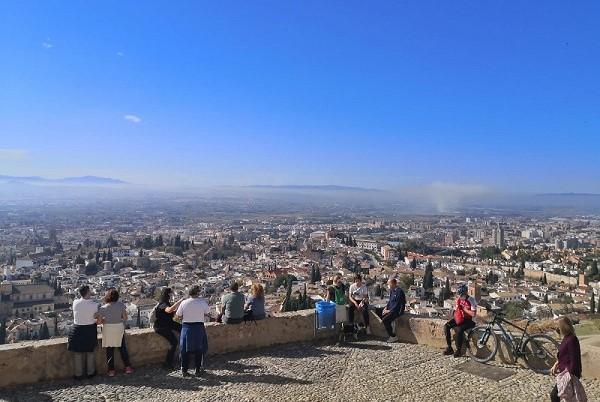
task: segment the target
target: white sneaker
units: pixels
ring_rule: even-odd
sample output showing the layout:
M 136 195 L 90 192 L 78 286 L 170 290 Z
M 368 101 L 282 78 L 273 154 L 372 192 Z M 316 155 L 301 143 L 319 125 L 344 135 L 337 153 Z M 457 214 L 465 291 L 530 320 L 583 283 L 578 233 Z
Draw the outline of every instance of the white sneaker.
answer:
M 386 342 L 389 343 L 393 343 L 398 342 L 398 338 L 396 337 L 389 337 Z

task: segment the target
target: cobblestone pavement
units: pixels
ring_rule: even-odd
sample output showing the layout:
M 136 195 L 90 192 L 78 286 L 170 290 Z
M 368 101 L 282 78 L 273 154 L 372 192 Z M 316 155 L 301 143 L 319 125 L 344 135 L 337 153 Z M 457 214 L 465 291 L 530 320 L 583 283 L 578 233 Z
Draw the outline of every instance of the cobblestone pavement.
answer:
M 0 400 L 33 402 L 38 401 L 235 401 L 417 401 L 421 402 L 466 400 L 473 401 L 546 401 L 553 384 L 552 377 L 535 374 L 529 370 L 513 366 L 503 366 L 515 372 L 510 377 L 497 381 L 459 371 L 454 367 L 468 360 L 442 356 L 440 350 L 421 345 L 399 344 L 388 345 L 380 341 L 369 340 L 343 346 L 300 344 L 275 347 L 269 350 L 229 354 L 210 358 L 203 378 L 184 378 L 177 372 L 169 373 L 157 367 L 140 368 L 132 375 L 118 374 L 115 378 L 101 377 L 81 382 L 59 381 L 0 390 Z M 583 380 L 590 401 L 600 401 L 600 380 Z

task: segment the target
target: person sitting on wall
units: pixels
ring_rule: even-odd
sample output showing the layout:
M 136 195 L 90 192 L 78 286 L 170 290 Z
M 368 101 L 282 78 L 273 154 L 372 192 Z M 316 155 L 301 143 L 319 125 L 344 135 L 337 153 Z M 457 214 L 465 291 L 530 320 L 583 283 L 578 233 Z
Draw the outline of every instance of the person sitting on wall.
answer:
M 406 298 L 403 290 L 397 286 L 397 280 L 393 278 L 388 279 L 389 299 L 381 314 L 381 319 L 384 326 L 389 337 L 387 340 L 388 343 L 393 343 L 398 341 L 397 335 L 394 331 L 392 325 L 396 319 L 404 313 L 406 302 Z
M 244 321 L 261 320 L 266 317 L 265 308 L 264 289 L 261 284 L 253 284 L 251 288 L 251 295 L 246 304 L 245 307 Z
M 200 376 L 203 371 L 204 358 L 208 349 L 208 343 L 207 336 L 204 325 L 205 318 L 210 312 L 209 305 L 204 299 L 200 297 L 200 287 L 196 285 L 189 290 L 189 298 L 181 302 L 176 313 L 176 319 L 182 322 L 182 327 L 180 339 L 181 371 L 183 377 L 189 377 L 188 373 L 190 357 L 193 355 L 195 359 L 195 376 Z
M 222 305 L 220 317 L 223 323 L 228 324 L 238 324 L 244 321 L 244 310 L 245 298 L 243 294 L 239 292 L 239 284 L 235 281 L 230 284 L 230 293 L 223 295 L 221 302 Z
M 168 287 L 162 289 L 158 304 L 155 308 L 156 319 L 153 324 L 154 331 L 166 339 L 170 345 L 163 367 L 169 370 L 174 369 L 174 358 L 178 343 L 178 339 L 176 333 L 181 333 L 181 324 L 173 320 L 176 311 L 181 303 L 184 299 L 182 298 L 173 304 L 171 303 L 172 289 Z
M 447 346 L 443 353 L 445 355 L 454 355 L 454 357 L 460 357 L 462 353 L 462 346 L 464 338 L 464 333 L 475 326 L 474 320 L 473 320 L 476 315 L 477 305 L 475 299 L 468 295 L 468 288 L 465 284 L 461 284 L 457 290 L 458 297 L 455 304 L 454 317 L 445 324 L 444 328 Z M 456 335 L 455 343 L 456 347 L 456 351 L 454 351 L 451 345 L 451 335 L 450 330 L 455 327 Z
M 75 300 L 72 307 L 73 311 L 74 324 L 69 333 L 68 338 L 68 350 L 74 353 L 74 377 L 77 381 L 83 379 L 86 374 L 88 379 L 96 375 L 95 349 L 97 345 L 97 324 L 99 303 L 91 299 L 91 291 L 89 285 L 84 285 L 79 288 L 79 293 L 81 297 Z
M 325 300 L 328 301 L 335 302 L 335 288 L 334 283 L 335 277 L 330 277 L 326 282 L 325 287 L 326 285 Z
M 354 321 L 354 315 L 355 311 L 359 311 L 362 315 L 367 334 L 371 334 L 369 322 L 369 303 L 368 305 L 369 298 L 367 286 L 362 281 L 362 276 L 357 273 L 354 279 L 354 283 L 350 285 L 349 292 L 349 298 L 350 302 L 349 309 L 349 320 L 352 324 Z

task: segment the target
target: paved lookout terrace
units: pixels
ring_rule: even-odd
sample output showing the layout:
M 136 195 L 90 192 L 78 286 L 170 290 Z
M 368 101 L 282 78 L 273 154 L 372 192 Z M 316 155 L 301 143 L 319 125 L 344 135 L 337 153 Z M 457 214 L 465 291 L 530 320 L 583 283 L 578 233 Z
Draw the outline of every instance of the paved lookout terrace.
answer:
M 176 372 L 170 373 L 155 367 L 142 368 L 128 376 L 121 373 L 115 378 L 101 377 L 79 383 L 71 381 L 56 381 L 0 391 L 0 398 L 11 401 L 178 401 L 434 401 L 545 401 L 553 384 L 549 376 L 537 375 L 526 369 L 511 366 L 499 367 L 476 367 L 466 358 L 457 359 L 441 356 L 438 349 L 423 345 L 399 344 L 388 345 L 380 341 L 371 340 L 343 346 L 317 346 L 312 343 L 290 344 L 266 350 L 226 354 L 209 358 L 204 378 L 183 378 Z M 596 380 L 583 380 L 592 402 L 600 400 L 600 382 Z M 465 399 L 452 393 L 454 389 L 472 390 L 472 394 Z
M 469 401 L 546 401 L 554 379 L 517 366 L 497 363 L 493 365 L 476 365 L 467 358 L 457 359 L 441 355 L 443 320 L 404 317 L 398 324 L 398 334 L 406 342 L 389 345 L 375 338 L 342 346 L 329 345 L 326 339 L 313 340 L 313 312 L 306 311 L 286 314 L 254 324 L 238 326 L 208 325 L 211 353 L 207 360 L 207 370 L 203 378 L 183 378 L 176 372 L 166 372 L 159 367 L 168 344 L 150 330 L 135 330 L 126 336 L 136 372 L 126 376 L 121 370 L 114 379 L 101 375 L 93 379 L 80 382 L 72 380 L 71 356 L 67 353 L 65 340 L 57 339 L 20 345 L 0 345 L 0 400 L 17 401 L 195 401 L 450 401 L 465 400 L 464 390 L 472 390 Z M 584 378 L 584 383 L 591 401 L 600 400 L 600 380 Z M 98 368 L 101 373 L 105 371 L 103 352 L 101 348 L 98 352 Z M 383 336 L 383 328 L 374 320 L 374 335 Z M 463 390 L 460 396 L 452 392 L 457 389 Z

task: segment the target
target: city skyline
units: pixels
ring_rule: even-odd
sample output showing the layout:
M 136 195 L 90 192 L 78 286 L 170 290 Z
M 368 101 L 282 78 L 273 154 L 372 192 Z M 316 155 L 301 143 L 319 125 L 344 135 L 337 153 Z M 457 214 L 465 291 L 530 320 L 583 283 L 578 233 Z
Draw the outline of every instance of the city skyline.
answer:
M 136 184 L 163 186 L 337 185 L 400 191 L 409 188 L 439 188 L 454 191 L 536 193 L 555 192 L 600 193 L 600 168 L 597 163 L 600 81 L 595 72 L 600 69 L 597 19 L 600 7 L 592 2 L 570 5 L 550 1 L 541 8 L 532 4 L 380 4 L 376 9 L 356 2 L 285 4 L 273 2 L 228 5 L 183 3 L 177 5 L 75 4 L 25 2 L 1 5 L 0 40 L 5 62 L 0 65 L 0 175 L 59 177 L 91 175 L 116 178 Z

